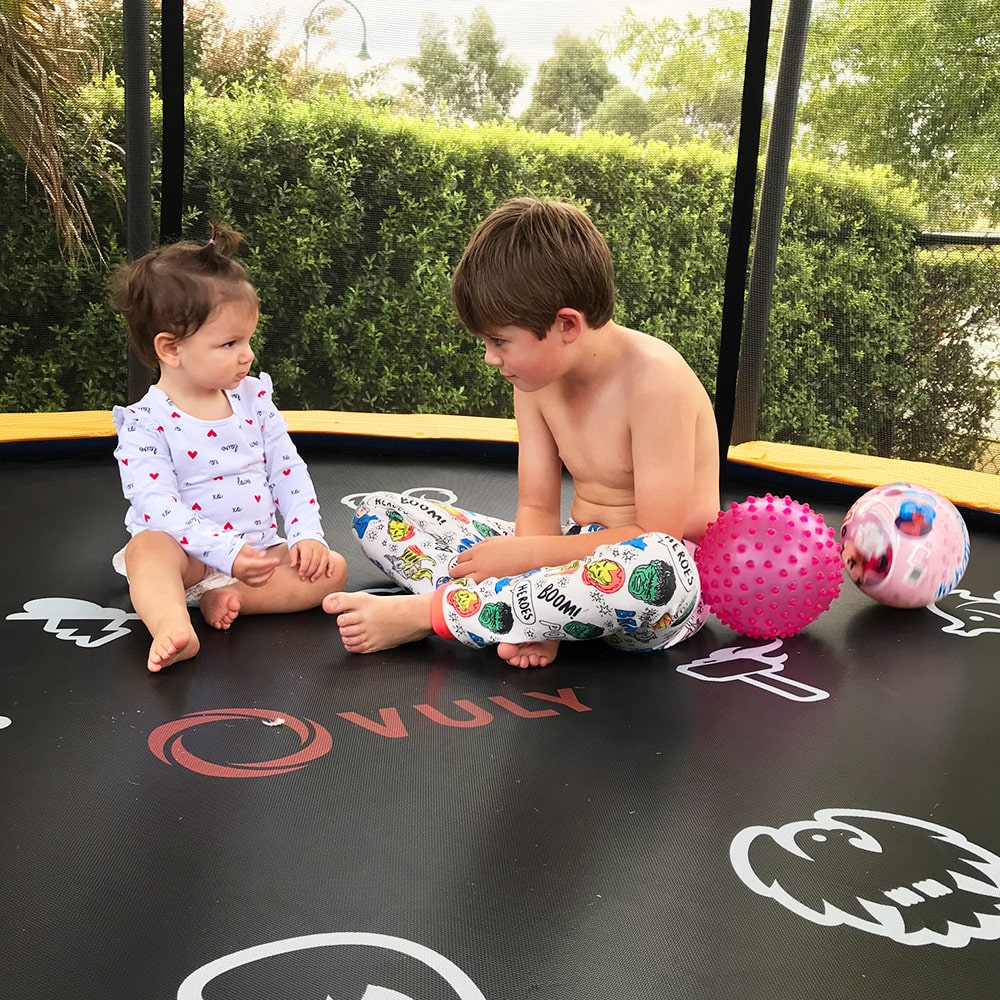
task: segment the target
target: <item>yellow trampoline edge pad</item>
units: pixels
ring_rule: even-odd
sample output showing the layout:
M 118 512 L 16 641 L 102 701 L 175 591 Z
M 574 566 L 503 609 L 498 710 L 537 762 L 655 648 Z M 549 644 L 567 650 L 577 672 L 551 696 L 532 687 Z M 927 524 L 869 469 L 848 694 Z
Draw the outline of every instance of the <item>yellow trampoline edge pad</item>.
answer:
M 896 482 L 911 482 L 933 489 L 957 505 L 990 512 L 1000 512 L 1000 476 L 980 472 L 957 469 L 924 462 L 868 456 L 798 445 L 754 441 L 732 446 L 727 450 L 730 462 L 823 482 L 856 486 L 865 489 Z
M 1000 513 L 1000 476 L 940 466 L 930 463 L 853 454 L 805 446 L 755 441 L 729 447 L 728 460 L 733 463 L 823 482 L 867 488 L 902 481 L 915 482 L 935 490 L 960 506 Z M 392 414 L 313 410 L 309 411 L 283 411 L 291 433 L 410 440 L 475 441 L 506 444 L 518 441 L 514 419 L 430 414 Z M 54 413 L 0 413 L 0 444 L 114 438 L 116 433 L 109 410 Z
M 361 413 L 342 411 L 281 411 L 292 433 L 300 433 L 411 439 L 488 441 L 502 443 L 517 441 L 514 419 L 475 417 L 455 415 Z M 0 413 L 0 443 L 33 442 L 114 438 L 116 434 L 110 411 L 97 410 L 53 413 Z

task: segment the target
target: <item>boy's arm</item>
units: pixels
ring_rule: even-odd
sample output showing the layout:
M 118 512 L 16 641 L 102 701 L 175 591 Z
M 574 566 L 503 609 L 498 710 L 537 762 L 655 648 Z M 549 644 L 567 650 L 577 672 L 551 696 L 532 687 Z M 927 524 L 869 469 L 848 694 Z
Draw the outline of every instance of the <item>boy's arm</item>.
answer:
M 514 535 L 487 538 L 459 554 L 449 573 L 454 578 L 469 577 L 477 581 L 491 577 L 511 576 L 547 565 L 548 544 L 561 542 L 560 502 L 561 498 L 562 466 L 556 443 L 536 403 L 530 396 L 514 389 L 514 405 L 518 437 L 518 504 Z
M 518 440 L 518 466 L 517 477 L 518 505 L 515 526 L 515 536 L 561 536 L 561 490 L 563 469 L 556 442 L 535 400 L 529 395 L 514 389 L 514 407 Z
M 704 392 L 694 373 L 671 365 L 666 371 L 662 368 L 647 369 L 635 379 L 629 405 L 629 420 L 631 429 L 636 521 L 640 533 L 661 532 L 682 540 L 689 521 L 695 497 L 695 467 L 698 415 L 705 407 Z

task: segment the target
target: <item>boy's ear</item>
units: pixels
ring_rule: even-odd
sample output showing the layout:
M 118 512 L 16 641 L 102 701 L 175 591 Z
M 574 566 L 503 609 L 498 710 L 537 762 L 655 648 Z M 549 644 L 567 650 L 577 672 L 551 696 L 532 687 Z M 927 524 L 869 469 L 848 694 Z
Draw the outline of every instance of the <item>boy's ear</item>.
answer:
M 554 327 L 554 331 L 564 343 L 571 343 L 578 339 L 582 332 L 585 322 L 583 314 L 577 310 L 569 308 L 562 308 L 557 311 Z
M 178 348 L 181 340 L 169 332 L 160 332 L 154 337 L 153 346 L 160 363 L 169 367 L 176 367 L 179 363 L 179 353 Z

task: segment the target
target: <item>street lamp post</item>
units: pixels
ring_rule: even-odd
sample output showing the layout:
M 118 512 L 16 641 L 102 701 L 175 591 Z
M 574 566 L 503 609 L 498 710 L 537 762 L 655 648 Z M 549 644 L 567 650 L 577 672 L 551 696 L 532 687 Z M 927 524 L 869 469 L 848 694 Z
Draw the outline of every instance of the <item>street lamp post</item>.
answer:
M 304 33 L 304 60 L 307 70 L 309 64 L 308 53 L 310 37 L 314 30 L 314 16 L 320 7 L 329 2 L 335 2 L 352 8 L 358 15 L 361 21 L 362 31 L 362 43 L 356 58 L 360 60 L 367 60 L 371 58 L 367 48 L 367 28 L 362 12 L 351 0 L 317 0 L 303 21 Z

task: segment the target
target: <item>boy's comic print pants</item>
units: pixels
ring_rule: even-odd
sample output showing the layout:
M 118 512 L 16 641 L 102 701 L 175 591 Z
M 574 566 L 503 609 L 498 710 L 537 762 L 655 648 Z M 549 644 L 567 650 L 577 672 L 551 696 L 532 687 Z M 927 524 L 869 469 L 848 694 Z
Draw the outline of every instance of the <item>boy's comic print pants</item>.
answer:
M 627 541 L 599 546 L 587 558 L 506 578 L 487 578 L 478 583 L 450 578 L 448 571 L 460 552 L 489 536 L 514 534 L 514 523 L 432 501 L 384 491 L 365 495 L 354 512 L 353 527 L 363 551 L 373 563 L 410 593 L 436 592 L 435 631 L 471 647 L 552 639 L 577 640 L 599 638 L 625 651 L 644 652 L 669 648 L 697 632 L 708 618 L 693 557 L 693 547 L 662 533 L 649 533 Z M 572 523 L 564 526 L 564 534 L 598 530 L 598 526 L 582 527 Z

